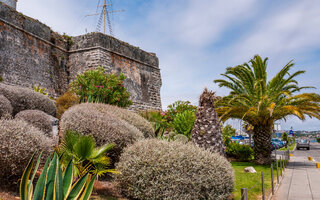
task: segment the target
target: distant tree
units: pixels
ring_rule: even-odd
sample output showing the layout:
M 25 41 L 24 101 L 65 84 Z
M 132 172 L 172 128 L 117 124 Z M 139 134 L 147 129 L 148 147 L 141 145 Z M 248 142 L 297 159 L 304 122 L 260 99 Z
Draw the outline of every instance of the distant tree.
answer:
M 225 144 L 227 147 L 230 141 L 230 139 L 232 136 L 236 136 L 235 135 L 236 130 L 230 125 L 228 124 L 222 128 L 222 136 Z
M 263 59 L 257 55 L 248 63 L 227 68 L 225 74 L 221 74 L 228 80 L 220 79 L 213 81 L 221 87 L 225 87 L 229 89 L 230 93 L 216 102 L 216 110 L 222 121 L 232 118 L 244 120 L 253 126 L 253 133 L 255 158 L 255 162 L 259 164 L 267 164 L 271 163 L 271 146 L 272 127 L 275 121 L 285 119 L 289 116 L 295 116 L 304 121 L 306 116 L 313 117 L 320 119 L 320 95 L 313 93 L 297 93 L 304 89 L 313 87 L 300 87 L 295 79 L 299 75 L 305 73 L 305 71 L 298 71 L 291 73 L 290 70 L 295 64 L 291 61 L 287 64 L 270 80 L 267 79 L 267 64 L 268 58 Z
M 282 134 L 282 141 L 285 141 L 286 142 L 285 146 L 287 149 L 287 147 L 289 140 L 288 134 L 285 132 Z

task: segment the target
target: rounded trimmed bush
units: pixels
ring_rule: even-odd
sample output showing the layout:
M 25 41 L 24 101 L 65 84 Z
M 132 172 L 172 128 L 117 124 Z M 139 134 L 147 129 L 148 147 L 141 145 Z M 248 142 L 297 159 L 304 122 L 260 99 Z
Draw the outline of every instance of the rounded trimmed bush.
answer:
M 108 143 L 114 143 L 116 146 L 111 150 L 109 155 L 112 159 L 113 162 L 117 162 L 119 156 L 122 152 L 122 149 L 128 145 L 132 144 L 137 141 L 144 138 L 143 133 L 134 126 L 119 118 L 113 115 L 108 112 L 104 112 L 104 108 L 108 105 L 104 104 L 87 103 L 83 103 L 74 106 L 68 109 L 62 116 L 60 124 L 60 137 L 68 130 L 77 130 L 89 135 L 93 136 L 96 142 L 97 146 L 101 146 Z
M 146 199 L 187 200 L 202 199 L 223 200 L 228 199 L 232 194 L 234 183 L 233 169 L 228 161 L 223 157 L 216 153 L 212 153 L 190 144 L 183 144 L 179 142 L 170 142 L 153 139 L 139 141 L 125 149 L 117 165 L 117 169 L 122 173 L 117 175 L 115 180 L 118 184 L 119 189 L 127 197 L 135 199 Z
M 29 161 L 35 151 L 42 151 L 44 155 L 43 157 L 46 158 L 52 152 L 53 148 L 54 142 L 43 134 L 39 129 L 34 127 L 30 125 L 26 122 L 22 120 L 18 120 L 0 120 L 0 183 L 12 184 L 16 184 L 21 177 L 23 172 Z
M 13 86 L 0 83 L 0 94 L 4 96 L 10 101 L 13 108 L 13 115 L 15 115 L 21 111 L 26 110 L 39 110 L 43 111 L 48 114 L 54 116 L 56 116 L 56 108 L 55 103 L 46 96 L 30 89 L 17 86 Z
M 0 95 L 0 119 L 2 116 L 9 115 L 7 114 L 12 115 L 13 108 L 12 107 L 10 102 L 7 98 L 2 95 Z
M 52 137 L 52 128 L 53 124 L 52 123 L 52 119 L 53 117 L 49 115 L 42 111 L 38 110 L 26 110 L 19 112 L 15 117 L 15 119 L 19 119 L 24 120 L 28 123 L 38 128 L 43 132 L 44 132 L 46 136 L 51 137 Z
M 104 113 L 109 115 L 113 115 L 121 119 L 134 126 L 143 133 L 145 138 L 154 138 L 155 136 L 154 130 L 150 122 L 138 114 L 132 111 L 112 105 L 106 104 L 95 104 L 98 110 L 99 110 Z

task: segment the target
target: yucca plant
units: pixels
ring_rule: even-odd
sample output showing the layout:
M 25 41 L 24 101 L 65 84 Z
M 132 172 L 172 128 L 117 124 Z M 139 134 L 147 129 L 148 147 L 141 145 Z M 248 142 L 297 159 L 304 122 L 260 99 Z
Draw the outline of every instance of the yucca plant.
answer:
M 92 192 L 93 186 L 96 176 L 89 175 L 88 173 L 78 179 L 73 176 L 73 161 L 71 160 L 66 168 L 62 171 L 57 153 L 54 153 L 52 160 L 48 158 L 45 164 L 41 174 L 36 184 L 34 192 L 33 191 L 33 181 L 41 159 L 41 153 L 39 156 L 37 161 L 33 172 L 31 178 L 30 177 L 32 169 L 34 164 L 35 158 L 35 153 L 31 158 L 22 176 L 20 186 L 20 199 L 23 200 L 73 200 L 77 199 L 82 200 L 88 200 Z
M 189 138 L 190 140 L 191 136 L 191 132 L 193 128 L 195 120 L 196 120 L 196 116 L 194 112 L 189 110 L 187 110 L 182 113 L 178 113 L 175 117 L 173 122 L 173 126 L 176 131 L 178 134 L 182 134 Z
M 64 135 L 60 144 L 57 148 L 57 152 L 61 157 L 61 162 L 63 167 L 67 166 L 69 162 L 73 159 L 73 163 L 75 175 L 81 176 L 87 173 L 95 174 L 99 177 L 107 173 L 117 173 L 117 171 L 113 169 L 109 169 L 110 161 L 109 157 L 106 156 L 106 152 L 107 152 L 115 146 L 114 144 L 107 144 L 97 148 L 93 137 L 89 135 L 85 135 L 79 131 L 75 130 L 68 130 L 65 135 Z

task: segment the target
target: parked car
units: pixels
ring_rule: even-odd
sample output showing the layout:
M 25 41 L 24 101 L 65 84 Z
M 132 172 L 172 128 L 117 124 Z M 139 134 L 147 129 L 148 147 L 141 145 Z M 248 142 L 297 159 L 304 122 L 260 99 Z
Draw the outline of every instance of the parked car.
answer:
M 307 148 L 305 149 L 310 150 L 310 140 L 304 139 L 300 140 L 298 140 L 296 148 L 297 148 L 297 150 L 301 149 L 302 148 Z

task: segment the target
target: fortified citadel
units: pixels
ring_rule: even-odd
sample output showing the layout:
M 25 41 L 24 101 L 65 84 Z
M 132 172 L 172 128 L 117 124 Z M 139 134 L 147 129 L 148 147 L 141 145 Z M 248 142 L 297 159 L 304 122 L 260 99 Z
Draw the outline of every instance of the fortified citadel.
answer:
M 124 84 L 130 93 L 133 104 L 131 109 L 154 109 L 158 110 L 161 109 L 160 89 L 162 85 L 158 59 L 154 53 L 150 53 L 130 45 L 115 38 L 101 33 L 92 33 L 75 37 L 70 37 L 65 35 L 61 35 L 53 31 L 46 25 L 34 19 L 23 15 L 16 11 L 16 0 L 0 0 L 0 75 L 3 77 L 6 84 L 19 85 L 31 88 L 35 85 L 47 88 L 48 93 L 58 96 L 66 92 L 69 84 L 76 75 L 83 72 L 88 69 L 101 66 L 109 73 L 118 73 L 123 72 L 127 77 Z

